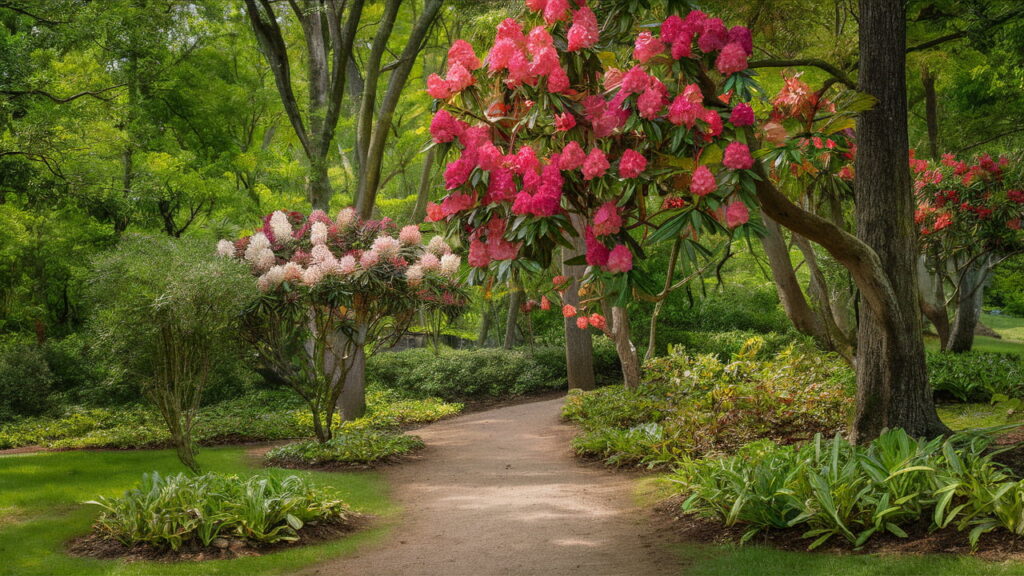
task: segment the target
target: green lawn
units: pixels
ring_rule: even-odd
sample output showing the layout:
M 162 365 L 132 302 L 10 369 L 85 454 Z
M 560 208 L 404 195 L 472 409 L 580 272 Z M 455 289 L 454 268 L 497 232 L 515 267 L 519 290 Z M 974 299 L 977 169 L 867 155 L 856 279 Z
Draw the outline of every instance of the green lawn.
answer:
M 686 576 L 797 576 L 987 576 L 1014 575 L 1024 574 L 1024 563 L 1011 562 L 999 563 L 989 562 L 966 556 L 942 555 L 915 556 L 837 555 L 826 553 L 806 553 L 785 551 L 754 545 L 739 546 L 681 545 L 677 549 L 686 566 L 683 572 Z
M 1018 318 L 1009 316 L 984 314 L 981 319 L 983 323 L 994 330 L 1001 335 L 1003 339 L 1015 340 L 1024 344 L 1024 318 Z
M 81 451 L 0 457 L 0 574 L 32 575 L 36 574 L 113 575 L 160 574 L 177 575 L 284 574 L 318 561 L 352 552 L 358 546 L 381 536 L 387 528 L 373 528 L 335 542 L 278 552 L 261 557 L 194 563 L 129 563 L 68 557 L 62 550 L 66 541 L 88 532 L 99 510 L 81 503 L 101 495 L 115 496 L 134 486 L 145 472 L 171 473 L 183 470 L 171 450 L 150 451 Z M 393 515 L 394 510 L 387 500 L 384 480 L 375 472 L 329 473 L 301 473 L 321 483 L 333 487 L 358 511 L 383 516 Z M 249 464 L 242 448 L 211 448 L 201 450 L 199 460 L 205 470 L 245 475 L 258 472 Z M 271 470 L 276 474 L 295 474 L 295 471 Z
M 981 318 L 981 322 L 994 330 L 1000 335 L 1001 339 L 983 336 L 975 336 L 973 349 L 978 351 L 1000 353 L 1010 353 L 1024 356 L 1024 318 L 983 314 Z M 938 337 L 926 336 L 925 343 L 927 348 L 934 351 L 939 349 Z

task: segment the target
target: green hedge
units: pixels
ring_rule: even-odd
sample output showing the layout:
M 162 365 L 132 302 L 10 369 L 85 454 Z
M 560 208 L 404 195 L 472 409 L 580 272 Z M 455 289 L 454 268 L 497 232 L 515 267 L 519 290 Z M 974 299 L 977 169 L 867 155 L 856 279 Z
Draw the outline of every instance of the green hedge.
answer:
M 377 354 L 369 359 L 367 365 L 367 376 L 370 383 L 417 397 L 435 396 L 448 400 L 455 400 L 488 396 L 496 397 L 520 395 L 550 390 L 564 389 L 567 385 L 564 349 L 557 347 L 538 347 L 531 351 L 526 348 L 510 350 L 491 348 L 460 350 L 443 349 L 437 352 L 430 348 L 414 349 L 398 352 Z M 621 372 L 613 346 L 605 338 L 595 341 L 594 360 L 595 375 L 600 385 L 621 381 Z

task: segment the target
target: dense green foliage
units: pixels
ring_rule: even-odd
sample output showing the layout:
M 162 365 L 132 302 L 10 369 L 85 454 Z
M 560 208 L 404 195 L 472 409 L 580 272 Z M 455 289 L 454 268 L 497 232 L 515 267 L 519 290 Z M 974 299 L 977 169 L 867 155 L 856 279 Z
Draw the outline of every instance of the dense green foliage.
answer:
M 814 352 L 790 347 L 773 357 L 762 359 L 758 357 L 762 341 L 754 339 L 731 361 L 723 362 L 713 355 L 692 356 L 676 350 L 645 365 L 647 382 L 636 390 L 612 387 L 570 395 L 563 412 L 565 417 L 580 424 L 583 432 L 572 443 L 578 453 L 601 458 L 613 465 L 635 464 L 668 465 L 689 455 L 734 451 L 747 442 L 767 437 L 786 444 L 808 439 L 818 432 L 830 434 L 844 428 L 852 400 L 848 390 L 852 374 L 840 361 Z
M 266 454 L 267 464 L 290 466 L 318 466 L 336 464 L 367 464 L 385 461 L 408 454 L 424 447 L 423 442 L 415 436 L 369 429 L 358 429 L 341 431 L 325 443 L 310 441 L 299 442 L 275 448 Z
M 1024 359 L 1016 355 L 973 351 L 959 354 L 936 352 L 928 353 L 927 360 L 930 383 L 937 394 L 950 396 L 961 402 L 983 402 L 991 400 L 996 394 L 1012 398 L 1024 398 Z
M 956 436 L 931 440 L 913 439 L 900 429 L 889 431 L 864 447 L 852 445 L 839 435 L 827 442 L 820 436 L 801 446 L 780 446 L 767 440 L 750 444 L 735 454 L 724 458 L 683 461 L 673 476 L 690 495 L 682 509 L 722 520 L 726 525 L 745 527 L 744 541 L 764 529 L 797 528 L 804 531 L 802 537 L 812 539 L 809 548 L 817 547 L 837 535 L 858 548 L 874 535 L 887 532 L 902 538 L 922 518 L 928 519 L 933 529 L 951 527 L 967 532 L 972 546 L 987 532 L 1003 528 L 1017 535 L 1024 534 L 1024 481 L 996 461 L 988 449 L 991 438 L 983 436 Z
M 319 487 L 298 476 L 278 477 L 272 475 L 243 477 L 213 473 L 196 476 L 181 474 L 164 476 L 154 472 L 144 475 L 141 484 L 118 498 L 103 498 L 88 502 L 103 509 L 96 523 L 96 530 L 127 545 L 144 544 L 176 550 L 193 542 L 209 547 L 215 538 L 234 537 L 255 543 L 271 543 L 300 540 L 299 530 L 310 521 L 343 522 L 352 514 L 347 505 L 333 492 Z
M 19 339 L 12 338 L 0 341 L 0 422 L 8 421 L 18 416 L 30 416 L 42 414 L 49 407 L 54 377 L 48 366 L 45 356 L 39 347 Z
M 62 416 L 31 418 L 0 426 L 0 449 L 37 444 L 49 448 L 143 448 L 167 446 L 170 438 L 158 414 L 151 409 L 139 405 L 110 408 L 67 408 Z M 194 437 L 199 444 L 211 445 L 229 442 L 244 442 L 301 438 L 308 436 L 310 428 L 309 415 L 293 395 L 283 391 L 253 393 L 246 397 L 227 401 L 201 408 L 196 417 Z M 389 391 L 372 389 L 368 393 L 368 412 L 365 417 L 345 425 L 352 429 L 386 429 L 433 421 L 456 414 L 461 410 L 461 405 L 446 403 L 436 398 L 404 399 Z
M 437 351 L 430 349 L 414 349 L 379 355 L 369 359 L 367 363 L 367 376 L 369 382 L 418 397 L 435 396 L 448 400 L 456 400 L 484 396 L 511 396 L 566 388 L 565 351 L 560 347 L 539 347 L 532 350 L 524 349 L 507 350 L 494 348 L 459 350 L 444 349 Z M 620 380 L 617 356 L 610 342 L 599 340 L 595 343 L 594 368 L 600 383 L 611 383 Z

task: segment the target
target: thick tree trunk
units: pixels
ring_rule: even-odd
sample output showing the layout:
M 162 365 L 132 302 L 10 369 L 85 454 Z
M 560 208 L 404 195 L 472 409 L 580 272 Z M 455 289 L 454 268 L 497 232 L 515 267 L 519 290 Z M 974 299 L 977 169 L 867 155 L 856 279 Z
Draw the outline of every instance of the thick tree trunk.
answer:
M 313 209 L 317 209 L 327 211 L 333 191 L 328 176 L 328 168 L 326 158 L 326 154 L 320 159 L 310 158 L 310 174 L 306 186 L 308 199 Z
M 509 306 L 506 317 L 506 327 L 503 344 L 503 348 L 507 350 L 512 349 L 515 345 L 516 340 L 517 322 L 519 309 L 524 297 L 524 292 L 517 287 L 509 294 Z
M 365 345 L 356 345 L 349 360 L 348 370 L 345 376 L 345 382 L 339 400 L 339 405 L 342 421 L 353 421 L 365 415 L 366 407 L 365 390 L 366 386 L 365 371 Z
M 612 313 L 613 325 L 612 329 L 617 352 L 621 364 L 625 387 L 633 389 L 638 388 L 640 381 L 640 365 L 637 351 L 630 338 L 630 329 L 628 313 L 626 307 L 612 306 Z
M 863 443 L 877 437 L 885 428 L 901 427 L 913 436 L 932 436 L 949 431 L 937 417 L 926 372 L 916 277 L 917 243 L 913 217 L 914 204 L 907 161 L 909 150 L 907 130 L 905 59 L 906 39 L 906 13 L 900 0 L 860 0 L 860 88 L 878 100 L 874 108 L 862 114 L 857 125 L 858 149 L 855 180 L 857 236 L 875 252 L 891 287 L 893 300 L 887 311 L 875 306 L 861 307 L 858 338 L 856 414 L 852 432 L 853 441 Z
M 486 346 L 493 321 L 494 312 L 493 307 L 493 301 L 488 298 L 483 304 L 482 316 L 477 338 L 477 346 L 481 347 Z
M 970 351 L 973 346 L 975 330 L 980 319 L 984 293 L 984 285 L 987 281 L 988 268 L 985 262 L 980 262 L 969 265 L 968 269 L 964 271 L 958 294 L 957 307 L 949 334 L 948 342 L 944 347 L 946 351 L 957 353 Z
M 569 389 L 593 390 L 596 385 L 593 364 L 593 345 L 591 331 L 581 330 L 576 326 L 574 318 L 563 318 L 563 325 L 565 336 L 565 344 L 566 364 Z M 582 277 L 586 267 L 581 265 L 566 265 L 565 261 L 586 253 L 582 233 L 571 239 L 574 248 L 562 248 L 562 275 L 573 280 L 562 294 L 563 303 L 578 307 L 580 303 L 578 291 L 580 287 L 579 281 Z M 579 230 L 582 226 L 582 220 L 577 216 L 573 216 L 573 223 Z

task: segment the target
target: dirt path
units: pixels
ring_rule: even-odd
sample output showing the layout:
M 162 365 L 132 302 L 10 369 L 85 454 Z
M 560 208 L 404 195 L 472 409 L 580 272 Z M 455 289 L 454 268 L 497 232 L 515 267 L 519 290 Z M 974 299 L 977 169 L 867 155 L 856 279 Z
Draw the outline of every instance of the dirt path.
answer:
M 418 575 L 473 576 L 510 575 L 644 575 L 679 574 L 679 561 L 665 548 L 665 536 L 654 528 L 659 524 L 650 512 L 637 507 L 632 498 L 636 477 L 577 463 L 568 447 L 573 428 L 558 421 L 562 398 L 513 406 L 463 416 L 416 430 L 428 446 L 420 459 L 385 470 L 394 497 L 404 512 L 387 537 L 354 556 L 321 564 L 305 573 L 326 576 Z

